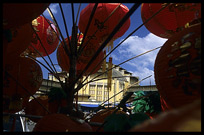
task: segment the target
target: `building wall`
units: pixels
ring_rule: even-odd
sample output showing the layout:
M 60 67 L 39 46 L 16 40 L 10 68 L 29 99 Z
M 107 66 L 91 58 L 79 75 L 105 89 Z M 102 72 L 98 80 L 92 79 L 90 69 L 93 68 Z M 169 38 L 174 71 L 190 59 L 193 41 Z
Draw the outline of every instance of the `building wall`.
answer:
M 107 88 L 107 79 L 100 80 L 92 82 L 91 82 L 83 87 L 78 93 L 81 97 L 79 98 L 78 99 L 79 103 L 81 101 L 87 101 L 87 98 L 80 98 L 84 96 L 90 95 L 89 100 L 89 101 L 98 102 L 102 102 L 106 101 L 106 100 L 119 92 L 130 85 L 131 79 L 131 77 L 125 77 L 125 79 L 123 80 L 116 78 L 112 78 L 112 82 L 111 91 L 108 91 Z M 109 100 L 109 103 L 120 102 L 120 101 L 123 97 L 124 93 L 128 90 L 124 90 L 124 91 L 120 93 L 116 96 Z M 120 75 L 127 76 L 132 76 L 132 73 L 130 73 L 124 69 L 119 67 L 115 69 L 122 74 Z M 89 76 L 86 82 L 90 81 L 91 80 L 96 76 L 102 72 L 100 69 L 99 72 L 95 74 Z M 50 75 L 48 78 L 54 81 L 58 81 L 57 79 L 50 74 Z M 96 79 L 107 78 L 107 74 L 105 74 L 101 76 L 94 79 Z M 133 77 L 136 78 L 138 77 Z M 61 80 L 63 80 L 62 78 Z
M 120 101 L 123 97 L 124 93 L 128 90 L 124 90 L 124 91 L 120 93 L 119 92 L 125 88 L 127 88 L 130 84 L 130 77 L 126 77 L 126 81 L 122 81 L 119 79 L 113 78 L 112 81 L 111 91 L 108 91 L 107 88 L 107 79 L 97 81 L 93 82 L 90 83 L 83 87 L 79 92 L 80 95 L 86 94 L 90 95 L 90 96 L 89 100 L 92 101 L 100 102 L 104 102 L 109 98 L 118 93 L 119 94 L 109 100 L 109 103 L 120 102 Z M 115 69 L 120 72 L 121 72 L 122 75 L 127 76 L 132 76 L 132 73 L 127 72 L 125 69 L 117 68 Z M 96 74 L 92 75 L 88 78 L 88 82 L 89 81 L 97 75 L 101 73 L 101 71 L 100 71 Z M 107 74 L 100 76 L 95 79 L 106 78 L 107 76 Z M 135 78 L 137 78 L 136 76 Z

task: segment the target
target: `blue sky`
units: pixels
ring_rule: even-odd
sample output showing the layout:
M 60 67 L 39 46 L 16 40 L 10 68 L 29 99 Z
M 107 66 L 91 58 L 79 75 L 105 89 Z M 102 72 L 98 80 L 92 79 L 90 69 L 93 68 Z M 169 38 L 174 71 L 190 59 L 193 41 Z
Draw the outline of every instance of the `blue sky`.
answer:
M 123 44 L 114 51 L 111 55 L 113 58 L 113 64 L 118 64 L 130 58 L 140 54 L 151 49 L 158 47 L 164 44 L 167 39 L 161 38 L 151 33 L 143 26 L 123 43 Z M 132 75 L 139 77 L 139 79 L 142 79 L 150 75 L 152 75 L 152 77 L 145 80 L 140 83 L 140 85 L 153 85 L 155 84 L 154 77 L 154 62 L 159 49 L 139 57 L 128 62 L 120 66 L 123 68 L 134 74 Z M 123 36 L 114 41 L 114 46 L 115 46 L 140 25 L 142 24 L 141 13 L 141 5 L 133 14 L 130 18 L 131 22 L 129 29 L 126 32 Z M 55 3 L 50 4 L 50 8 L 54 15 L 61 30 L 64 37 L 67 38 L 65 30 L 64 23 L 62 20 L 62 16 L 60 11 L 59 4 Z M 71 35 L 72 23 L 72 15 L 71 4 L 69 3 L 63 3 L 62 6 L 68 28 L 69 35 Z M 49 55 L 50 56 L 54 64 L 57 64 L 56 53 L 56 51 Z M 41 66 L 43 73 L 43 78 L 47 79 L 48 73 L 48 72 L 45 68 Z M 77 10 L 78 12 L 79 3 L 74 3 L 75 14 L 75 18 L 76 18 Z M 46 11 L 42 14 L 44 14 L 46 18 L 52 21 L 51 17 L 47 11 Z M 130 9 L 134 4 L 132 3 L 122 3 Z M 88 3 L 82 3 L 81 6 L 80 11 L 88 5 Z M 41 58 L 36 58 L 39 60 L 44 63 L 45 63 L 43 59 Z M 60 67 L 56 66 L 57 71 L 61 71 Z M 47 57 L 44 58 L 47 59 Z

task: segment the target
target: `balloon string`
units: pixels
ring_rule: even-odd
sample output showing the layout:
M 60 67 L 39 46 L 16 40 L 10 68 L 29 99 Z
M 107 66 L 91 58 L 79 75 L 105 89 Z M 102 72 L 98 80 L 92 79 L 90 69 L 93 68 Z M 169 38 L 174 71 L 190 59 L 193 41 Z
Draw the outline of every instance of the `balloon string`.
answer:
M 33 26 L 34 25 L 31 25 L 33 30 L 36 35 L 38 40 L 39 40 L 40 44 L 43 48 L 48 58 L 51 63 L 51 64 L 53 67 L 53 69 L 49 66 L 53 71 L 54 68 L 54 71 L 52 72 L 57 73 L 57 71 L 48 53 L 47 52 L 47 51 L 42 43 L 40 38 L 36 31 L 35 30 Z M 41 54 L 40 56 L 42 57 Z M 48 62 L 47 64 L 49 65 Z M 49 23 L 48 22 L 48 24 L 49 24 Z M 31 45 L 32 45 L 32 44 L 31 43 Z M 34 47 L 34 46 L 33 45 L 33 47 Z M 37 49 L 36 48 L 36 50 L 37 50 Z M 44 58 L 44 60 L 45 60 L 45 59 Z M 60 79 L 59 80 L 60 82 Z
M 74 8 L 73 3 L 71 3 L 72 15 L 73 26 L 77 26 L 76 25 L 74 21 L 75 20 L 74 17 Z
M 37 49 L 31 44 L 30 43 L 31 46 L 43 59 L 52 71 L 51 73 L 56 75 L 57 77 L 56 77 L 59 81 L 61 85 L 62 83 L 62 81 L 61 81 L 59 76 L 57 76 L 58 75 L 54 73 L 57 73 L 56 69 L 52 61 L 49 56 L 48 54 L 48 59 L 50 60 L 52 67 L 50 65 L 47 61 L 46 59 L 45 61 L 45 59 Z M 47 53 L 47 52 L 43 45 L 42 44 L 42 43 L 39 39 L 40 39 L 38 35 L 34 29 L 32 25 L 31 26 L 37 37 L 40 42 L 46 53 Z M 56 32 L 48 21 L 49 20 L 45 19 L 48 23 L 57 36 L 59 38 L 58 34 Z M 54 71 L 53 69 L 54 67 Z
M 68 42 L 70 44 L 67 45 L 68 44 L 62 44 L 65 51 L 67 51 L 67 54 L 69 57 L 71 52 L 69 51 L 72 50 L 67 48 L 68 46 L 69 45 L 69 48 L 71 48 L 71 43 L 70 36 L 69 35 L 67 26 L 66 21 L 64 15 L 63 9 L 62 8 L 61 3 L 59 3 L 60 9 L 62 15 L 65 28 L 65 31 L 67 36 Z M 63 37 L 62 36 L 62 38 L 63 38 Z
M 162 47 L 163 46 L 158 46 L 160 47 L 157 47 L 153 49 L 149 50 L 145 52 L 135 56 L 125 61 L 124 61 L 121 63 L 112 67 L 111 69 L 106 70 L 106 72 L 101 72 L 103 73 L 99 74 L 93 78 L 91 78 L 93 79 L 88 82 L 90 82 L 94 80 L 96 78 L 106 73 L 110 70 L 119 66 L 131 60 L 141 56 L 148 53 L 153 51 Z M 78 85 L 78 87 L 80 87 L 75 90 L 79 90 L 81 86 L 82 88 L 83 86 L 84 85 Z
M 31 47 L 39 54 L 49 67 L 50 69 L 50 71 L 51 69 L 53 74 L 54 72 L 54 71 L 50 65 L 47 61 L 46 59 L 45 61 L 45 59 L 42 55 L 36 48 L 37 47 L 34 47 L 31 43 L 30 46 Z M 32 56 L 31 57 L 33 56 L 28 54 L 28 55 L 26 53 L 26 56 Z
M 60 42 L 58 43 L 62 44 L 63 48 L 68 51 L 65 51 L 69 57 L 69 50 L 67 49 L 65 49 L 67 45 L 62 35 L 60 35 L 63 40 L 61 40 L 59 36 L 52 26 L 48 21 L 46 18 L 46 20 L 55 34 Z M 59 33 L 59 29 L 56 23 L 53 21 L 56 27 L 56 28 L 58 31 Z M 44 18 L 46 17 L 42 14 L 42 15 Z M 66 30 L 65 28 L 66 32 L 68 32 L 67 29 Z M 51 19 L 54 20 L 54 19 L 55 18 Z M 49 13 L 51 14 L 50 11 Z M 70 34 L 66 34 L 68 35 Z M 69 40 L 69 38 L 67 39 Z M 47 10 L 48 10 L 48 9 L 47 8 Z M 50 14 L 50 16 L 51 16 L 51 15 Z M 65 24 L 66 26 L 66 23 Z M 68 36 L 68 37 L 69 37 L 70 36 Z M 69 42 L 70 42 L 71 41 L 69 41 Z M 64 43 L 62 43 L 62 42 L 63 42 Z
M 78 50 L 78 56 L 76 57 L 80 56 L 83 51 L 83 49 L 86 47 L 84 46 L 88 46 L 87 45 L 91 39 L 92 38 L 88 39 L 88 40 L 85 45 L 83 45 L 86 37 L 86 35 L 88 31 L 92 20 L 95 12 L 98 5 L 98 3 L 95 3 L 94 7 L 93 8 L 88 22 L 85 30 L 81 45 Z
M 75 25 L 77 23 L 79 12 L 81 7 L 81 3 L 80 3 L 77 14 L 75 22 Z
M 47 10 L 49 13 L 51 17 L 57 28 L 62 39 L 64 44 L 62 44 L 64 49 L 65 49 L 66 54 L 69 56 L 70 56 L 70 53 L 67 47 L 67 44 L 64 38 L 60 29 L 59 30 L 59 26 L 54 16 L 49 7 L 48 6 Z M 70 45 L 71 43 L 71 42 L 69 38 L 70 37 L 67 37 L 69 42 Z M 66 24 L 65 21 L 64 19 L 64 23 Z M 61 12 L 63 13 L 62 9 Z

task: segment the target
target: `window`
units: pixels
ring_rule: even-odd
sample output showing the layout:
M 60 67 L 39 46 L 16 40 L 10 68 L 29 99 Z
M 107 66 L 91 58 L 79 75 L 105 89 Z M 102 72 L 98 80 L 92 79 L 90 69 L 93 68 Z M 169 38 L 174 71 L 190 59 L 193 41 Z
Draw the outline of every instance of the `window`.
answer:
M 124 87 L 123 83 L 120 83 L 119 86 L 120 91 L 122 89 L 124 89 Z
M 94 90 L 95 89 L 95 85 L 90 85 L 89 87 L 90 91 L 91 89 Z
M 101 96 L 97 96 L 97 101 L 102 101 L 102 97 Z
M 102 90 L 103 85 L 102 87 L 102 85 L 97 85 L 97 90 Z
M 108 91 L 106 91 L 105 90 L 104 95 L 108 95 Z
M 89 90 L 89 94 L 92 95 L 96 94 L 95 93 L 95 90 Z
M 108 100 L 108 97 L 104 97 L 104 100 Z
M 100 90 L 98 90 L 97 93 L 97 95 L 102 95 L 102 91 Z

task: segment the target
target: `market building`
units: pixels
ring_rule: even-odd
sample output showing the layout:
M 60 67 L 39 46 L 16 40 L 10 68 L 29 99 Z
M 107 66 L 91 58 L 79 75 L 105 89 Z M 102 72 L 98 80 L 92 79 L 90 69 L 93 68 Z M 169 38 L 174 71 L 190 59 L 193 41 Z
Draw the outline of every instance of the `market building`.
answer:
M 124 95 L 128 90 L 127 88 L 132 84 L 134 83 L 134 86 L 138 86 L 140 85 L 135 82 L 138 82 L 139 78 L 131 75 L 133 74 L 129 72 L 123 68 L 118 66 L 112 70 L 112 78 L 111 89 L 109 92 L 107 89 L 107 79 L 101 79 L 103 78 L 107 78 L 107 73 L 100 76 L 94 79 L 94 80 L 98 80 L 86 84 L 78 93 L 78 101 L 80 105 L 80 103 L 87 104 L 94 104 L 98 103 L 98 104 L 102 103 L 106 101 L 107 101 L 109 97 L 115 96 L 108 101 L 109 104 L 116 104 L 120 102 Z M 59 82 L 52 74 L 48 74 L 48 79 L 44 79 L 41 86 L 39 90 L 36 94 L 41 94 L 49 91 L 49 88 L 54 87 L 61 87 L 60 83 Z M 101 68 L 98 72 L 89 76 L 85 83 L 90 81 L 95 77 L 102 73 L 102 72 Z M 63 82 L 65 81 L 64 76 L 68 74 L 65 72 L 60 72 L 58 74 Z M 113 95 L 117 94 L 116 96 Z

